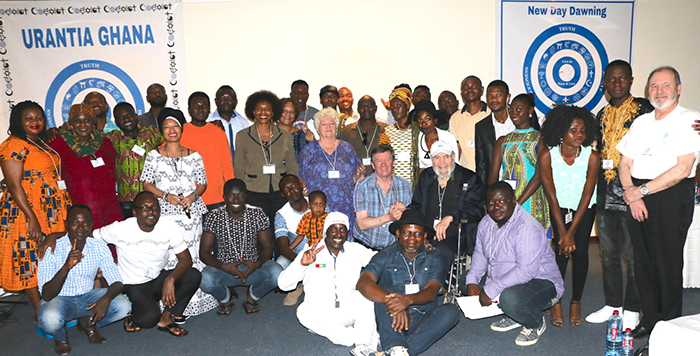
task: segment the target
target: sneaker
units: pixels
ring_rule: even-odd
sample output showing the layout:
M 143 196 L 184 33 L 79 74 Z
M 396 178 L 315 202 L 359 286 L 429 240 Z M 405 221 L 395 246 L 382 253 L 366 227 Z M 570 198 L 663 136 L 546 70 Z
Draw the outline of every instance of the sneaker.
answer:
M 296 304 L 303 291 L 303 286 L 299 286 L 296 290 L 289 292 L 283 301 L 283 305 L 288 306 L 292 306 Z
M 640 319 L 640 313 L 626 310 L 622 312 L 623 325 L 623 329 L 629 328 L 633 330 L 636 328 L 639 323 Z
M 498 332 L 504 332 L 512 330 L 516 328 L 521 327 L 521 324 L 517 323 L 516 321 L 509 317 L 505 316 L 499 321 L 495 322 L 490 325 L 491 329 Z
M 530 329 L 523 327 L 520 333 L 515 340 L 516 345 L 521 346 L 529 346 L 535 344 L 546 329 L 546 324 L 543 318 L 543 322 L 541 327 L 537 329 Z
M 387 355 L 390 356 L 410 356 L 406 347 L 398 346 L 394 346 L 388 351 Z
M 350 350 L 350 355 L 355 356 L 367 356 L 374 355 L 376 351 L 376 349 L 371 348 L 369 345 L 361 344 L 356 346 Z
M 590 314 L 584 319 L 590 323 L 603 323 L 607 321 L 616 309 L 620 314 L 623 311 L 621 307 L 616 308 L 607 305 L 597 311 Z

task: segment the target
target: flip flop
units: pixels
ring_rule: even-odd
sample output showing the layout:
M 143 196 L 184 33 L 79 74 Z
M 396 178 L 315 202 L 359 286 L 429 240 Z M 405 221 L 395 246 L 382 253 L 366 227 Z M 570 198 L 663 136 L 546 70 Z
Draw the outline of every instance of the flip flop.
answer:
M 174 322 L 166 326 L 158 326 L 158 330 L 160 331 L 167 332 L 174 336 L 179 337 L 184 336 L 188 334 L 187 330 L 184 329 L 179 326 L 175 323 Z
M 230 315 L 231 312 L 235 305 L 234 303 L 230 302 L 228 304 L 222 303 L 220 303 L 218 308 L 217 311 L 217 315 L 225 316 Z
M 260 311 L 260 308 L 257 302 L 251 302 L 247 301 L 243 303 L 243 306 L 247 314 L 251 314 L 256 313 Z
M 127 316 L 125 319 L 124 326 L 124 330 L 129 333 L 136 332 L 140 331 L 141 329 L 139 326 L 134 323 L 131 316 Z

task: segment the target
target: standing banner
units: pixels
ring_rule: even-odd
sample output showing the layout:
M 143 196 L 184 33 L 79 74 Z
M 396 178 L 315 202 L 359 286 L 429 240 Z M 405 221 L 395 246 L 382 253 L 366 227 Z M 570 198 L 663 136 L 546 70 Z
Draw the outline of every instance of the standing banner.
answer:
M 554 104 L 574 104 L 596 112 L 606 104 L 602 86 L 603 72 L 609 62 L 620 59 L 630 62 L 634 1 L 543 1 L 499 0 L 497 4 L 497 37 L 500 42 L 497 48 L 497 72 L 503 80 L 507 82 L 513 95 L 524 93 L 534 93 L 537 111 L 541 114 L 546 114 Z
M 165 88 L 169 98 L 169 106 L 179 108 L 180 96 L 187 93 L 182 1 L 139 3 L 103 0 L 99 1 L 15 1 L 0 3 L 0 54 L 5 82 L 3 113 L 7 121 L 13 104 L 26 100 L 36 101 L 44 107 L 49 127 L 59 126 L 67 120 L 71 105 L 82 102 L 87 93 L 96 91 L 104 95 L 110 107 L 107 119 L 112 120 L 111 109 L 119 102 L 126 101 L 133 104 L 139 115 L 148 110 L 145 100 L 146 88 L 153 83 L 161 83 Z

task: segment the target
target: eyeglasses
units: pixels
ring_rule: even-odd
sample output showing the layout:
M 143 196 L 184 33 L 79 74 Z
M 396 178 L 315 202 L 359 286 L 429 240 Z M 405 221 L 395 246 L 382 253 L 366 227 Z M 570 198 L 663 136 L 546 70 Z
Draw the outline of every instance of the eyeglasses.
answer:
M 143 206 L 137 206 L 133 208 L 136 209 L 142 210 L 147 212 L 150 211 L 154 212 L 158 212 L 161 210 L 160 206 L 145 206 L 141 205 Z

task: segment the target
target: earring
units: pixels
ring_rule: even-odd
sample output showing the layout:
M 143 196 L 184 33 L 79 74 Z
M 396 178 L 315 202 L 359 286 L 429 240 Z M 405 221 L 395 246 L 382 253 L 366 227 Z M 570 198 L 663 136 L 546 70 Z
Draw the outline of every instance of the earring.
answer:
M 560 140 L 560 143 L 563 143 L 563 138 L 560 138 L 559 142 Z

